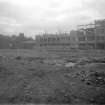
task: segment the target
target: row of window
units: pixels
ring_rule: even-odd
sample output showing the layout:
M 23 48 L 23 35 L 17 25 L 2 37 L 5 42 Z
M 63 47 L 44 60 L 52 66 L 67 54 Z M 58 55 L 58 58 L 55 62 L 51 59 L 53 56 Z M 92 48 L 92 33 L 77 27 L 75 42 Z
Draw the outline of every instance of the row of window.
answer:
M 105 27 L 100 27 L 95 30 L 90 30 L 82 31 L 78 31 L 77 34 L 79 36 L 89 35 L 93 35 L 98 34 L 96 35 L 105 34 Z
M 47 38 L 40 38 L 40 41 L 54 41 L 67 40 L 71 40 L 71 38 L 69 37 L 62 37 L 58 38 L 60 37 L 54 38 L 49 38 L 51 37 Z
M 89 40 L 87 41 L 98 40 L 104 40 L 105 42 L 105 36 L 85 36 L 87 37 L 84 36 L 82 37 L 78 37 L 79 42 L 80 41 L 84 41 Z
M 60 43 L 56 44 L 52 43 L 54 44 L 40 44 L 40 46 L 50 46 L 48 45 L 53 46 L 53 45 L 56 46 L 68 46 L 73 45 L 68 43 L 62 44 L 58 44 Z
M 87 43 L 83 44 L 79 44 L 79 48 L 84 48 L 82 49 L 87 48 L 93 48 L 91 49 L 96 48 L 101 49 L 105 49 L 105 44 L 103 43 L 97 43 L 89 44 L 91 43 Z

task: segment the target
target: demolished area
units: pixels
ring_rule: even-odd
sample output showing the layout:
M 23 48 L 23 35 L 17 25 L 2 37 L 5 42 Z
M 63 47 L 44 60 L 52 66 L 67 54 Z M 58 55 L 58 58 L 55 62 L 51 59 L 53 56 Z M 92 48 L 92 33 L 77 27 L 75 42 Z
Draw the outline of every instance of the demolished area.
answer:
M 75 105 L 79 104 L 84 105 L 84 104 L 93 105 L 104 105 L 105 103 L 105 59 L 104 52 L 102 56 L 96 56 L 98 55 L 93 56 L 89 54 L 88 56 L 81 56 L 83 55 L 74 56 L 70 55 L 62 56 L 59 54 L 54 55 L 50 54 L 48 55 L 50 56 L 35 56 L 25 54 L 21 54 L 15 55 L 15 53 L 13 52 L 9 52 L 8 54 L 2 53 L 0 56 L 0 103 L 35 103 L 42 104 L 40 103 L 51 104 L 70 104 Z

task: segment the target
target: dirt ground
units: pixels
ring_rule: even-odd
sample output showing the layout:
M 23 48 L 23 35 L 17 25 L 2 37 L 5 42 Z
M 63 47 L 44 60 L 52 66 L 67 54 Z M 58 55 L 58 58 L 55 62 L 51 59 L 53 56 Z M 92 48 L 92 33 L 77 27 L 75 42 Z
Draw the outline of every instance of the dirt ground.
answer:
M 81 105 L 105 105 L 105 51 L 94 50 L 72 50 L 69 52 L 64 51 L 64 52 L 58 51 L 60 52 L 35 51 L 37 50 L 12 50 L 6 49 L 8 50 L 0 50 L 0 104 L 6 103 L 13 104 L 17 104 L 15 103 L 22 104 L 32 103 L 35 104 L 56 104 Z M 65 66 L 65 65 L 69 63 L 74 65 Z

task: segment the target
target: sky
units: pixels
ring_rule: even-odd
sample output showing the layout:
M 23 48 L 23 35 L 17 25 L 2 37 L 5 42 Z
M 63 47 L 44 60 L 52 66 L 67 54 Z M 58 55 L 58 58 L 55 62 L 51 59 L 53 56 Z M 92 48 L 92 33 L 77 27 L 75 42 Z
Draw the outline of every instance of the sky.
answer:
M 9 34 L 7 35 L 18 34 L 19 32 L 23 32 L 28 36 L 34 37 L 36 34 L 40 34 L 44 32 L 52 33 L 57 32 L 67 32 L 71 30 L 76 28 L 78 24 L 86 24 L 98 19 L 104 19 L 105 17 L 105 11 L 104 13 L 105 7 L 105 0 L 0 0 L 0 33 Z

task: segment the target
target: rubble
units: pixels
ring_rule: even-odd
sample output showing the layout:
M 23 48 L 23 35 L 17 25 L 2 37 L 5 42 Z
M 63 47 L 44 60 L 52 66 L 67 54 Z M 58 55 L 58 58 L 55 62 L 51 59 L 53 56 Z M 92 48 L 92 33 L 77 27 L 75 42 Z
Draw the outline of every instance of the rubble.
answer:
M 105 86 L 105 72 L 98 72 L 96 71 L 87 73 L 86 71 L 82 71 L 78 73 L 76 73 L 77 78 L 80 78 L 81 81 L 87 83 L 85 84 L 90 85 L 98 87 Z
M 105 73 L 103 72 L 95 72 L 91 74 L 90 74 L 88 78 L 89 78 L 88 82 L 90 82 L 90 84 L 97 86 L 105 86 Z
M 97 63 L 105 63 L 105 58 L 103 57 L 101 58 L 94 58 L 93 57 L 92 62 Z
M 91 60 L 87 58 L 80 58 L 77 62 L 78 65 L 86 65 L 88 62 L 88 64 L 91 63 Z

